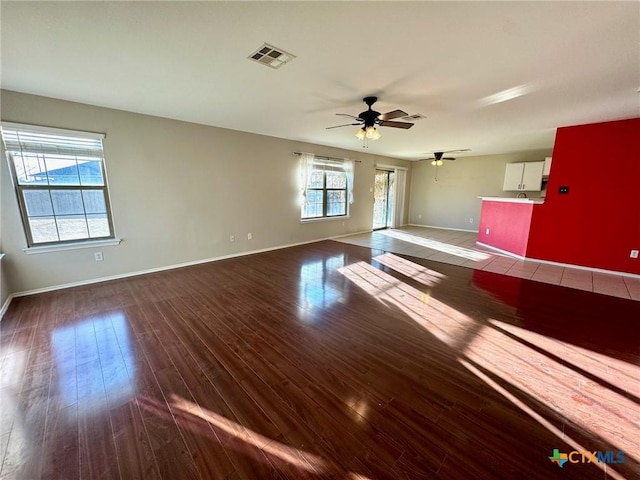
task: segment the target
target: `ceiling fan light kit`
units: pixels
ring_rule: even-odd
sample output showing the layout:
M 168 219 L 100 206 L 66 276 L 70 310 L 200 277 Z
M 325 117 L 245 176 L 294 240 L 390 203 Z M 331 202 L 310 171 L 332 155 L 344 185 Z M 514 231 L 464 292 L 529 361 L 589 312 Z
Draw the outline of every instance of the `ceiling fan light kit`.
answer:
M 363 102 L 368 105 L 368 110 L 360 113 L 357 117 L 347 114 L 336 114 L 342 116 L 346 116 L 354 119 L 357 123 L 353 123 L 328 127 L 327 129 L 339 128 L 346 126 L 356 125 L 361 126 L 355 135 L 358 139 L 363 141 L 380 139 L 381 135 L 376 126 L 409 129 L 415 124 L 407 122 L 390 121 L 393 119 L 407 116 L 407 113 L 399 109 L 383 114 L 372 109 L 372 105 L 378 100 L 376 96 L 363 97 Z

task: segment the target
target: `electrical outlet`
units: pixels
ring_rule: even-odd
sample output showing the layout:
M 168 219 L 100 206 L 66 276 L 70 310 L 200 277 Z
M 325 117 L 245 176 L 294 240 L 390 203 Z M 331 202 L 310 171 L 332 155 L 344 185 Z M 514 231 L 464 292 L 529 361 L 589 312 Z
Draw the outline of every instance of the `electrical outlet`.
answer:
M 630 254 L 630 258 L 637 259 L 639 255 L 639 250 L 634 250 L 636 249 L 632 250 L 631 250 Z
M 418 214 L 418 219 L 421 219 L 422 217 L 422 215 L 420 214 Z
M 235 237 L 234 235 L 230 235 L 229 237 L 229 241 L 231 242 L 235 242 Z
M 490 229 L 488 226 L 485 231 L 485 234 L 488 235 L 489 235 L 490 231 Z
M 252 237 L 252 233 L 248 233 L 247 235 L 247 239 L 250 240 L 252 240 L 253 236 Z
M 94 258 L 96 262 L 104 261 L 103 260 L 103 253 L 101 252 L 95 252 L 94 254 Z
M 472 224 L 473 224 L 473 220 L 474 220 L 472 216 L 470 219 L 469 217 L 469 223 Z

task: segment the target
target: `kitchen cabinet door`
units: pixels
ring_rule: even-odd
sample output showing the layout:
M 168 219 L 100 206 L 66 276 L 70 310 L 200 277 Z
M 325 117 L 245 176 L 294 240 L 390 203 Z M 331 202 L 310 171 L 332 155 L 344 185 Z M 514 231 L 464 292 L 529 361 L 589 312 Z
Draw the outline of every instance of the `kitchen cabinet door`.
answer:
M 508 191 L 514 191 L 521 190 L 522 178 L 524 168 L 523 167 L 524 163 L 512 163 L 506 165 L 505 175 L 503 187 L 503 190 Z
M 529 191 L 540 191 L 541 187 L 542 175 L 544 166 L 544 162 L 528 162 L 524 164 L 521 186 L 520 190 Z

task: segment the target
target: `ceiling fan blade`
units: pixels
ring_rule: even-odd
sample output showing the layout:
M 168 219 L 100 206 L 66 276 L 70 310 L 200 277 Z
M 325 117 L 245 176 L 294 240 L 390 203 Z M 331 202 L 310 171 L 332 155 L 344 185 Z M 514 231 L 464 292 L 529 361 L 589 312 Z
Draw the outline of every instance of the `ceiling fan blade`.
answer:
M 346 116 L 355 119 L 360 121 L 363 120 L 358 117 L 348 114 L 337 113 L 336 115 L 341 116 Z
M 397 128 L 407 129 L 411 128 L 414 124 L 413 123 L 403 122 L 399 122 L 383 120 L 384 121 L 379 121 L 381 126 Z
M 340 127 L 362 125 L 359 123 L 353 123 L 349 124 L 346 124 L 334 126 L 328 127 L 325 128 L 327 129 L 340 128 Z
M 445 151 L 441 153 L 451 153 L 464 152 L 471 151 L 471 149 L 467 149 L 469 148 L 465 149 L 460 149 Z
M 408 114 L 405 112 L 401 110 L 398 109 L 393 111 L 389 112 L 383 114 L 378 117 L 379 120 L 384 121 L 393 119 L 407 116 Z
M 418 162 L 422 161 L 445 160 L 452 161 L 457 159 L 453 157 L 443 157 L 439 158 L 433 157 L 429 157 L 431 158 L 426 158 L 417 160 Z
M 437 150 L 439 151 L 428 152 L 424 152 L 421 154 L 439 154 L 441 155 L 447 153 L 451 153 L 464 152 L 471 151 L 471 149 L 458 149 L 454 150 L 444 151 Z

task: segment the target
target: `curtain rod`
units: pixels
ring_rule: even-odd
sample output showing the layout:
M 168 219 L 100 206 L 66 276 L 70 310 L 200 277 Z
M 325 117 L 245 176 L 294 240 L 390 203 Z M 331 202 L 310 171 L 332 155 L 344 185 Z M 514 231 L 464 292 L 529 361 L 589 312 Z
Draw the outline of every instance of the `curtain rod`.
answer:
M 344 158 L 330 157 L 326 156 L 316 155 L 311 153 L 305 152 L 293 152 L 294 154 L 299 156 L 305 154 L 312 155 L 316 158 L 328 160 L 339 161 L 343 161 L 346 159 Z M 362 163 L 362 161 L 360 160 L 353 160 L 353 161 L 358 163 Z

